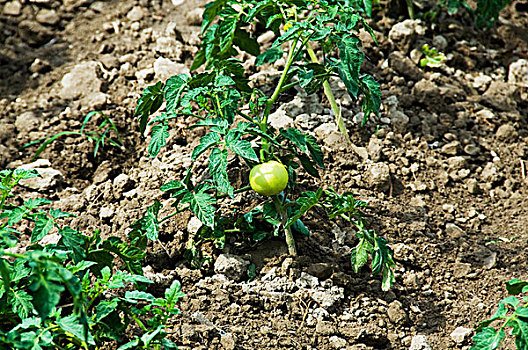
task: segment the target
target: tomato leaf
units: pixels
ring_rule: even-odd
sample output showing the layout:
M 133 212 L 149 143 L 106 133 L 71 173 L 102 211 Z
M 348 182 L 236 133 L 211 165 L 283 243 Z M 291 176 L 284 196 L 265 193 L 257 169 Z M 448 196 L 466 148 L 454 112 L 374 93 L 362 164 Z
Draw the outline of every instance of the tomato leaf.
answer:
M 182 97 L 183 92 L 187 86 L 187 82 L 188 78 L 186 74 L 182 74 L 170 77 L 166 82 L 164 89 L 164 95 L 167 102 L 166 108 L 168 113 L 174 113 L 179 104 Z
M 224 149 L 223 151 L 216 147 L 212 149 L 209 159 L 209 169 L 213 179 L 219 192 L 227 194 L 231 197 L 233 197 L 234 188 L 232 186 L 229 181 L 227 171 L 227 161 L 228 151 Z
M 194 149 L 191 156 L 192 160 L 195 160 L 202 154 L 210 148 L 218 144 L 221 140 L 220 135 L 214 132 L 210 132 L 204 136 L 200 139 L 200 144 L 194 148 Z
M 164 97 L 163 92 L 163 82 L 159 82 L 156 84 L 148 87 L 143 90 L 143 94 L 138 101 L 138 105 L 136 107 L 134 115 L 137 116 L 140 123 L 140 132 L 142 136 L 146 128 L 149 116 L 158 110 L 161 106 L 163 102 Z
M 41 214 L 36 214 L 35 225 L 31 235 L 31 242 L 34 243 L 39 241 L 47 235 L 53 227 L 54 223 L 53 219 L 52 219 L 42 212 Z
M 285 225 L 285 229 L 289 227 L 302 217 L 305 213 L 318 203 L 324 191 L 320 188 L 315 192 L 311 191 L 307 191 L 301 194 L 296 201 L 296 205 L 292 208 L 287 221 Z
M 149 144 L 148 151 L 150 157 L 154 157 L 158 154 L 162 147 L 166 146 L 166 139 L 169 137 L 168 126 L 165 122 L 164 124 L 159 124 L 152 127 L 152 136 L 151 140 Z
M 190 209 L 198 218 L 203 224 L 213 229 L 214 229 L 215 218 L 215 214 L 216 208 L 211 204 L 216 203 L 214 198 L 210 195 L 204 192 L 211 187 L 208 186 L 197 186 L 194 192 L 187 192 L 182 199 L 182 203 L 190 203 Z

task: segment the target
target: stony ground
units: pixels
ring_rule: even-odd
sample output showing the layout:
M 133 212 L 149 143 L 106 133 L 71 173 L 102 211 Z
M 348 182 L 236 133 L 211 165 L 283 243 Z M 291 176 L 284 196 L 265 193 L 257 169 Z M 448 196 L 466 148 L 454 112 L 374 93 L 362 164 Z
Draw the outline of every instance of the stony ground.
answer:
M 197 227 L 188 215 L 180 215 L 163 227 L 160 241 L 150 245 L 146 275 L 156 280 L 160 289 L 174 279 L 181 280 L 186 296 L 181 305 L 182 315 L 174 325 L 174 340 L 184 349 L 467 349 L 476 323 L 494 312 L 495 305 L 506 294 L 502 283 L 513 278 L 526 278 L 528 223 L 528 12 L 524 2 L 515 2 L 502 13 L 496 28 L 478 32 L 464 13 L 451 18 L 442 13 L 435 23 L 403 20 L 382 0 L 382 11 L 375 14 L 371 22 L 380 43 L 379 47 L 362 34 L 369 59 L 364 68 L 375 75 L 383 89 L 383 110 L 380 117 L 361 129 L 359 107 L 334 83 L 354 145 L 349 147 L 335 127 L 324 97 L 298 94 L 282 101 L 271 120 L 276 125 L 294 124 L 314 134 L 323 146 L 328 168 L 319 183 L 354 192 L 369 203 L 368 218 L 394 249 L 397 265 L 396 284 L 390 292 L 381 292 L 379 277 L 367 273 L 353 274 L 348 258 L 354 242 L 353 231 L 343 222 L 328 223 L 315 213 L 307 223 L 315 235 L 299 240 L 299 257 L 289 257 L 282 241 L 268 241 L 256 247 L 242 246 L 231 236 L 224 251 L 211 251 L 217 262 L 202 270 L 191 269 L 182 257 L 184 243 Z M 18 198 L 43 197 L 59 201 L 56 206 L 79 215 L 72 224 L 86 232 L 99 226 L 105 234 L 123 234 L 154 199 L 166 200 L 157 188 L 166 181 L 178 178 L 190 163 L 189 150 L 197 143 L 198 133 L 183 129 L 170 135 L 168 146 L 157 159 L 146 158 L 147 142 L 141 138 L 132 115 L 141 90 L 156 81 L 187 71 L 198 45 L 202 2 L 149 0 L 95 1 L 81 0 L 0 1 L 0 167 L 32 166 L 44 174 L 42 181 L 18 190 Z M 67 130 L 78 131 L 87 112 L 100 109 L 114 120 L 124 141 L 124 149 L 105 147 L 94 156 L 94 144 L 80 137 L 64 137 L 44 151 L 36 163 L 31 160 L 37 147 L 21 148 L 26 143 Z M 419 48 L 426 42 L 447 54 L 447 64 L 435 70 L 418 68 Z M 280 63 L 255 72 L 253 79 L 264 86 L 274 84 Z M 255 264 L 257 277 L 250 281 L 246 272 L 250 263 Z

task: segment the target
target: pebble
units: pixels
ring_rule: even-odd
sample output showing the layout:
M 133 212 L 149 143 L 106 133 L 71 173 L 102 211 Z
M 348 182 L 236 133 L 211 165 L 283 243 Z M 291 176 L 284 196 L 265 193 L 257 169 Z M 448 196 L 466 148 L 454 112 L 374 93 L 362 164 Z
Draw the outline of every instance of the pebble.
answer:
M 473 332 L 473 330 L 469 328 L 461 327 L 457 327 L 450 335 L 451 338 L 458 344 L 463 344 L 465 340 L 469 338 L 469 337 Z
M 389 304 L 387 311 L 388 316 L 392 323 L 397 324 L 401 324 L 405 323 L 407 319 L 407 315 L 405 311 L 401 302 L 397 300 L 395 300 Z
M 145 15 L 145 11 L 142 7 L 138 6 L 134 6 L 127 14 L 126 16 L 129 20 L 133 22 L 140 21 Z
M 508 76 L 508 83 L 523 87 L 528 87 L 528 59 L 518 59 L 518 60 L 510 64 L 508 71 L 509 71 Z
M 61 80 L 62 88 L 59 93 L 59 96 L 63 99 L 73 99 L 85 96 L 95 92 L 100 92 L 102 83 L 97 74 L 98 63 L 91 61 L 87 61 L 78 64 L 71 69 Z
M 515 139 L 518 135 L 516 130 L 514 126 L 510 124 L 503 124 L 497 130 L 495 135 L 496 135 L 498 139 L 505 141 L 509 141 Z
M 431 346 L 428 342 L 427 337 L 424 335 L 416 335 L 412 338 L 411 345 L 409 349 L 410 350 L 432 350 Z
M 367 172 L 366 171 L 367 182 L 369 185 L 379 191 L 383 192 L 389 189 L 391 182 L 390 170 L 388 165 L 385 163 L 379 162 L 371 165 Z
M 477 180 L 472 178 L 466 182 L 466 187 L 469 193 L 472 194 L 477 194 L 481 192 L 481 189 L 479 184 Z
M 17 116 L 16 120 L 15 121 L 15 126 L 19 132 L 23 134 L 27 134 L 32 131 L 37 129 L 38 128 L 40 124 L 40 120 L 39 119 L 34 112 L 30 111 L 27 111 Z
M 220 254 L 214 264 L 214 271 L 218 274 L 222 274 L 231 279 L 238 281 L 242 279 L 246 275 L 247 269 L 251 263 L 249 261 L 245 260 L 238 256 L 229 254 Z
M 48 61 L 42 59 L 36 58 L 31 65 L 29 69 L 33 73 L 45 73 L 51 70 L 51 66 Z
M 38 13 L 35 18 L 39 23 L 46 25 L 54 25 L 60 22 L 60 18 L 57 13 L 53 10 L 47 9 L 41 9 Z
M 158 57 L 154 63 L 154 72 L 156 79 L 163 81 L 168 79 L 169 77 L 181 74 L 189 74 L 189 70 L 185 64 L 177 63 L 169 59 L 162 57 Z
M 451 238 L 455 238 L 453 239 L 459 238 L 465 236 L 465 234 L 464 230 L 455 224 L 451 223 L 447 223 L 446 226 L 445 230 L 448 237 Z
M 458 148 L 460 147 L 460 142 L 458 141 L 451 141 L 443 146 L 441 149 L 441 152 L 442 154 L 451 155 L 455 156 L 458 152 Z
M 21 14 L 22 6 L 20 2 L 15 0 L 16 1 L 12 1 L 8 2 L 4 5 L 3 12 L 4 15 L 14 16 L 18 16 Z

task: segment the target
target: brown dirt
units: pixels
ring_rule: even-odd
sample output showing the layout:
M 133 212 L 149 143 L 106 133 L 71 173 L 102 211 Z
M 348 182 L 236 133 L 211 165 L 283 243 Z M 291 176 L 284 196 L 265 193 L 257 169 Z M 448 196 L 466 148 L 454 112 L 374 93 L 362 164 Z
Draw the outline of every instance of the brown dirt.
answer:
M 361 129 L 356 123 L 359 107 L 345 97 L 339 84 L 335 84 L 356 150 L 351 152 L 341 136 L 333 130 L 329 109 L 319 96 L 292 98 L 281 106 L 299 125 L 316 135 L 324 146 L 328 168 L 318 183 L 353 192 L 370 203 L 369 219 L 394 249 L 397 264 L 396 285 L 387 293 L 381 292 L 379 277 L 370 275 L 367 269 L 356 275 L 350 267 L 349 252 L 355 241 L 345 222 L 328 223 L 316 211 L 307 222 L 315 235 L 299 239 L 299 257 L 288 257 L 282 241 L 269 241 L 255 247 L 240 244 L 239 237 L 228 237 L 224 252 L 209 248 L 215 257 L 222 253 L 235 254 L 256 265 L 257 278 L 252 281 L 234 281 L 214 274 L 212 266 L 202 271 L 191 269 L 181 256 L 188 233 L 189 214 L 178 216 L 164 226 L 159 242 L 151 244 L 147 261 L 154 271 L 181 280 L 187 297 L 181 303 L 182 316 L 174 321 L 174 340 L 184 349 L 409 349 L 414 335 L 425 335 L 433 349 L 469 349 L 469 338 L 457 345 L 450 335 L 458 327 L 474 328 L 479 321 L 492 314 L 498 301 L 505 295 L 504 282 L 514 278 L 526 278 L 528 203 L 528 88 L 508 82 L 508 74 L 515 60 L 528 58 L 528 13 L 520 1 L 504 10 L 497 26 L 486 32 L 475 30 L 465 14 L 440 18 L 434 28 L 423 22 L 425 31 L 396 43 L 389 42 L 389 30 L 402 20 L 375 14 L 372 24 L 381 45 L 365 44 L 370 61 L 364 66 L 382 83 L 384 109 L 380 117 Z M 127 229 L 155 199 L 166 201 L 158 187 L 166 181 L 179 178 L 190 162 L 189 155 L 199 136 L 193 131 L 174 131 L 158 159 L 146 158 L 147 142 L 141 138 L 132 113 L 141 90 L 158 79 L 152 65 L 160 56 L 189 68 L 198 42 L 199 25 L 196 10 L 203 2 L 187 1 L 178 6 L 162 0 L 116 1 L 55 1 L 23 4 L 19 15 L 6 15 L 7 2 L 0 3 L 0 168 L 30 163 L 35 147 L 21 149 L 25 143 L 66 130 L 78 130 L 87 111 L 101 108 L 117 125 L 125 143 L 125 150 L 106 147 L 94 157 L 92 144 L 80 138 L 62 138 L 40 155 L 64 175 L 60 184 L 39 194 L 23 188 L 16 195 L 23 197 L 38 196 L 58 200 L 58 206 L 79 216 L 73 222 L 84 231 L 99 226 L 105 234 L 125 235 Z M 410 60 L 412 49 L 444 39 L 449 60 L 443 68 L 421 69 Z M 77 82 L 87 92 L 67 99 L 60 82 L 78 63 L 96 61 L 93 80 Z M 40 25 L 34 20 L 43 9 L 53 10 L 58 17 L 57 23 Z M 113 181 L 120 173 L 130 176 L 123 188 Z M 382 168 L 391 175 L 381 180 L 374 175 Z M 309 112 L 307 123 L 297 116 Z M 264 73 L 264 82 L 274 84 Z M 104 93 L 104 101 L 94 99 Z

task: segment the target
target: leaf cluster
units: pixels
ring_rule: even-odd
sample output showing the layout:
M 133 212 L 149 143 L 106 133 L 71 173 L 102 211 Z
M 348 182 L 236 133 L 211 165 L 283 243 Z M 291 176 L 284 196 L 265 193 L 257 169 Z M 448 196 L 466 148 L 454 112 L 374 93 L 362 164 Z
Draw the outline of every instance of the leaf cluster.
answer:
M 123 344 L 120 349 L 140 348 L 149 349 L 158 346 L 176 349 L 175 345 L 166 338 L 166 325 L 169 318 L 179 313 L 175 303 L 183 296 L 176 280 L 166 292 L 164 298 L 157 298 L 144 291 L 147 284 L 153 283 L 142 275 L 141 262 L 145 256 L 147 237 L 134 231 L 130 234 L 128 243 L 115 236 L 102 239 L 98 230 L 88 236 L 61 222 L 73 215 L 48 207 L 53 202 L 43 199 L 29 199 L 21 205 L 10 204 L 6 201 L 19 181 L 40 175 L 35 170 L 2 170 L 0 174 L 0 320 L 0 347 L 15 349 L 94 349 L 104 342 L 113 341 L 117 344 Z M 22 223 L 31 228 L 30 243 L 22 249 L 19 241 L 22 234 L 16 230 Z M 127 343 L 123 337 L 124 330 L 130 326 L 138 329 L 143 333 Z M 57 238 L 54 243 L 43 243 L 43 239 L 52 232 Z

